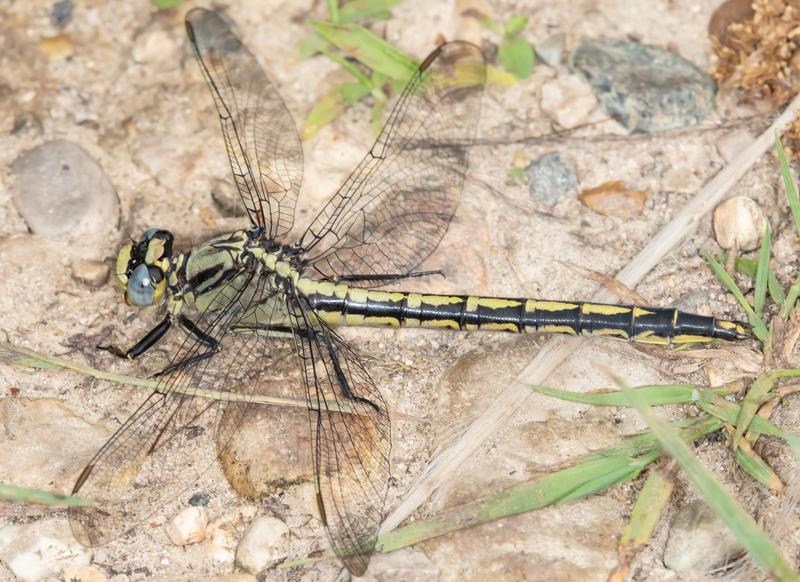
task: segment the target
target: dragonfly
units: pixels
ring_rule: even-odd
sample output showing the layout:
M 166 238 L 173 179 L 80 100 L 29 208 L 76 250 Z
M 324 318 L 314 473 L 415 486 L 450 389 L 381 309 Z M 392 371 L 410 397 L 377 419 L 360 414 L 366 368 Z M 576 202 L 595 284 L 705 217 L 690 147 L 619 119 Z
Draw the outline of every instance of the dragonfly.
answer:
M 111 345 L 97 346 L 119 357 L 134 360 L 159 342 L 173 325 L 184 332 L 167 366 L 157 376 L 157 388 L 87 464 L 71 492 L 94 500 L 93 506 L 70 509 L 71 528 L 79 542 L 95 547 L 119 537 L 153 514 L 159 505 L 186 488 L 207 469 L 201 461 L 198 419 L 204 418 L 219 451 L 227 446 L 251 405 L 257 379 L 269 372 L 275 350 L 287 344 L 297 355 L 308 414 L 318 512 L 336 555 L 353 575 L 363 574 L 374 550 L 390 482 L 391 422 L 388 406 L 361 359 L 337 331 L 338 326 L 382 326 L 608 336 L 658 345 L 696 344 L 749 337 L 745 324 L 663 308 L 582 302 L 387 291 L 380 286 L 433 273 L 416 270 L 438 246 L 458 206 L 477 129 L 486 75 L 484 55 L 476 45 L 457 40 L 440 45 L 420 65 L 397 100 L 372 148 L 295 242 L 285 240 L 292 229 L 303 169 L 303 149 L 290 112 L 258 62 L 219 13 L 196 7 L 186 15 L 187 35 L 216 107 L 233 176 L 250 224 L 218 236 L 178 253 L 171 232 L 153 228 L 120 249 L 115 267 L 125 301 L 135 307 L 166 305 L 165 317 L 128 350 Z M 202 390 L 218 393 L 212 400 L 199 397 Z

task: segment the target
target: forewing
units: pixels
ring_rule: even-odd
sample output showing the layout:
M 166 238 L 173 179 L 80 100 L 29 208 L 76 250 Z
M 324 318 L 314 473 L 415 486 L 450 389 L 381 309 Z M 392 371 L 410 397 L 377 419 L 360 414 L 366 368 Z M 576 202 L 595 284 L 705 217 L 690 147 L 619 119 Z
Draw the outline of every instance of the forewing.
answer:
M 72 492 L 93 501 L 91 506 L 70 509 L 70 523 L 75 536 L 83 545 L 95 546 L 104 544 L 122 535 L 149 517 L 165 503 L 193 485 L 209 467 L 208 459 L 217 446 L 223 450 L 241 421 L 250 401 L 253 385 L 248 379 L 261 371 L 271 339 L 262 335 L 229 333 L 244 321 L 267 326 L 275 310 L 263 309 L 265 301 L 269 304 L 274 293 L 264 278 L 243 271 L 222 289 L 216 299 L 218 306 L 227 305 L 227 309 L 216 312 L 207 312 L 205 319 L 197 325 L 204 333 L 220 342 L 220 350 L 207 358 L 198 357 L 209 349 L 193 335 L 188 335 L 172 359 L 171 365 L 186 363 L 159 377 L 158 388 L 116 432 L 87 465 Z M 212 400 L 198 395 L 198 390 L 218 392 Z
M 269 80 L 253 55 L 233 32 L 223 18 L 215 12 L 196 7 L 186 15 L 187 34 L 201 69 L 211 91 L 218 112 L 235 182 L 253 226 L 262 226 L 272 240 L 289 232 L 293 224 L 295 206 L 302 179 L 303 157 L 301 142 L 291 115 L 276 89 Z
M 289 309 L 294 320 L 298 352 L 306 385 L 312 434 L 312 452 L 317 489 L 317 499 L 323 522 L 327 529 L 333 549 L 352 574 L 361 575 L 366 570 L 381 524 L 390 475 L 391 424 L 386 403 L 355 352 L 332 330 L 316 321 L 309 307 L 299 297 Z
M 485 78 L 485 63 L 481 49 L 469 43 L 457 41 L 442 45 L 424 61 L 399 98 L 375 144 L 339 190 L 316 217 L 300 241 L 312 266 L 324 277 L 407 274 L 423 261 L 437 246 L 447 229 L 459 202 L 467 168 L 470 144 L 474 142 Z M 381 283 L 378 277 L 371 283 Z

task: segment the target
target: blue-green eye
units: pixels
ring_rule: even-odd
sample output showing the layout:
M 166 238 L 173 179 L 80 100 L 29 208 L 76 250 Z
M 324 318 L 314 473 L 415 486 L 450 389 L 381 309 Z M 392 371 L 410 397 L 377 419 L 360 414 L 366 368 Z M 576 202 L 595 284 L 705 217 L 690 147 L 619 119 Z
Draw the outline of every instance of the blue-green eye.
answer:
M 133 270 L 127 285 L 127 296 L 129 303 L 139 306 L 149 306 L 153 304 L 154 300 L 154 284 L 150 276 L 147 266 L 142 263 Z

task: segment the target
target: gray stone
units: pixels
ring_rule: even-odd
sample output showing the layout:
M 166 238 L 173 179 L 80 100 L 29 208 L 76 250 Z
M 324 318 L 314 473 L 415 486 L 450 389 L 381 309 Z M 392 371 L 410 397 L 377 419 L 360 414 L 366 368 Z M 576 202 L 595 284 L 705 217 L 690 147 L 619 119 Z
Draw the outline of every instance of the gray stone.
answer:
M 671 522 L 669 536 L 664 554 L 664 564 L 672 570 L 680 573 L 692 571 L 697 572 L 706 572 L 723 566 L 744 550 L 721 519 L 703 501 L 694 501 L 683 507 L 675 516 Z
M 119 203 L 116 193 L 104 171 L 94 159 L 80 146 L 64 140 L 53 140 L 24 153 L 11 164 L 14 179 L 13 194 L 15 205 L 33 233 L 49 236 L 70 235 L 74 237 L 88 233 L 107 233 L 118 225 L 119 217 Z
M 591 84 L 596 97 L 608 115 L 616 119 L 631 132 L 654 132 L 686 127 L 700 123 L 714 108 L 715 85 L 710 77 L 689 61 L 666 50 L 629 41 L 619 40 L 585 39 L 572 56 L 571 68 L 582 76 Z
M 92 555 L 91 550 L 81 545 L 72 535 L 67 520 L 62 518 L 44 519 L 21 525 L 10 525 L 0 529 L 0 560 L 6 563 L 19 579 L 34 582 L 50 576 L 57 576 L 66 566 L 84 566 L 90 563 Z
M 439 567 L 434 563 L 420 550 L 413 548 L 406 548 L 398 551 L 385 554 L 378 553 L 373 556 L 370 563 L 370 567 L 365 575 L 364 581 L 389 582 L 397 580 L 438 580 L 441 573 Z
M 534 198 L 553 206 L 565 198 L 577 188 L 577 178 L 572 164 L 566 161 L 555 151 L 542 156 L 531 162 L 525 170 L 528 177 L 529 191 Z

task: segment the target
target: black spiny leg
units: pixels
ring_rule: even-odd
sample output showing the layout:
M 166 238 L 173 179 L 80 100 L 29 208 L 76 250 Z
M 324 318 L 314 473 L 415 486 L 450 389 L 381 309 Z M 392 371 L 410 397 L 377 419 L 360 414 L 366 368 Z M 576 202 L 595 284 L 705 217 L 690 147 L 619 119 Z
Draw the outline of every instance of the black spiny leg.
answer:
M 339 359 L 333 344 L 328 336 L 323 334 L 322 338 L 329 355 L 329 357 L 343 393 L 346 398 L 353 401 L 363 403 L 373 408 L 376 412 L 381 413 L 380 407 L 370 400 L 353 394 L 350 388 L 347 376 L 342 369 Z
M 135 359 L 152 347 L 160 340 L 171 326 L 172 320 L 168 314 L 157 326 L 152 329 L 140 340 L 131 348 L 125 351 L 113 345 L 99 345 L 95 347 L 100 350 L 106 351 L 120 358 L 127 359 Z
M 193 355 L 179 362 L 173 363 L 153 376 L 157 377 L 180 368 L 193 364 L 211 357 L 219 351 L 219 342 L 215 339 L 203 331 L 191 320 L 183 315 L 179 315 L 178 320 L 181 325 L 190 335 L 194 337 L 207 347 L 207 350 Z
M 421 277 L 434 275 L 438 275 L 445 277 L 444 272 L 440 270 L 427 271 L 413 272 L 405 274 L 364 274 L 342 275 L 335 277 L 334 280 L 339 282 L 380 281 L 384 283 L 411 278 Z

